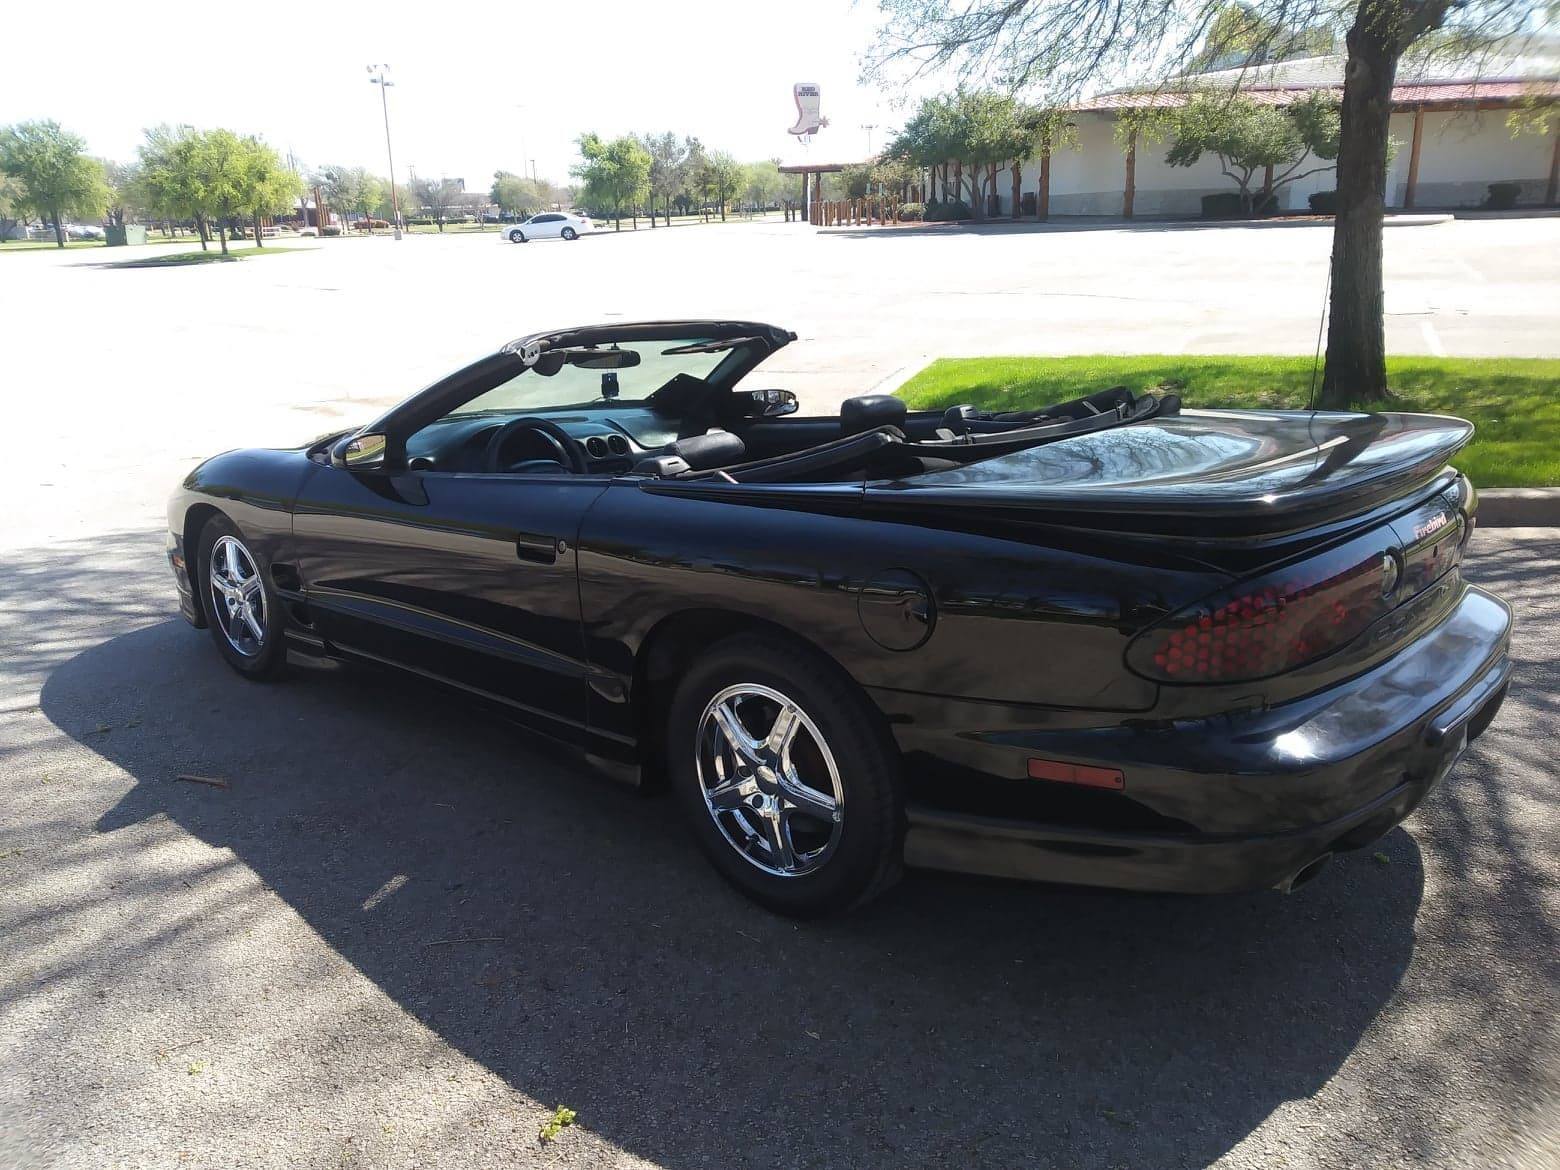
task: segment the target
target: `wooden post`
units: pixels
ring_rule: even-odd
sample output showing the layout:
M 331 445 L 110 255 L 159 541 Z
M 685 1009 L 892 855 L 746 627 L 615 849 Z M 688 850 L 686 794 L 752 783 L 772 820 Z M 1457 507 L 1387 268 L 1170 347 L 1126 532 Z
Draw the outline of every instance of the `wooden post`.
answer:
M 1419 169 L 1420 165 L 1423 118 L 1423 105 L 1415 107 L 1412 133 L 1410 158 L 1403 202 L 1404 209 L 1412 209 L 1415 205 Z
M 1045 143 L 1042 148 L 1039 187 L 1037 201 L 1037 220 L 1042 221 L 1048 220 L 1049 210 L 1051 152 L 1049 143 Z
M 1125 166 L 1125 183 L 1123 197 L 1123 218 L 1128 219 L 1133 218 L 1134 212 L 1135 190 L 1135 157 L 1137 138 L 1137 130 L 1130 131 Z
M 1560 126 L 1557 126 L 1546 192 L 1545 201 L 1547 205 L 1554 206 L 1560 198 Z

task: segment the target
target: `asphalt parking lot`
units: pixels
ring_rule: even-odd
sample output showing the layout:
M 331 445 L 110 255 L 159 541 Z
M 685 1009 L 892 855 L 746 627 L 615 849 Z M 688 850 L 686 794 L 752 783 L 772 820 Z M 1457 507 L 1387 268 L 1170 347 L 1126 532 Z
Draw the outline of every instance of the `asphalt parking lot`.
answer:
M 158 528 L 165 490 L 198 456 L 240 443 L 288 441 L 349 423 L 497 342 L 535 327 L 601 317 L 721 313 L 792 323 L 810 344 L 778 355 L 776 378 L 819 408 L 942 352 L 1200 349 L 1306 351 L 1327 238 L 1307 228 L 1204 238 L 1228 274 L 1180 280 L 1192 232 L 1005 235 L 854 240 L 763 224 L 518 249 L 483 240 L 367 241 L 214 269 L 121 271 L 90 267 L 95 253 L 0 257 L 10 458 L 0 476 L 0 1008 L 0 1167 L 976 1166 L 1111 1167 L 1553 1166 L 1560 1162 L 1560 661 L 1560 530 L 1481 531 L 1468 570 L 1517 608 L 1516 679 L 1503 713 L 1426 806 L 1374 848 L 1343 858 L 1299 894 L 1195 898 L 1138 896 L 916 875 L 862 914 L 803 925 L 761 914 L 721 884 L 688 844 L 668 802 L 638 798 L 444 696 L 355 670 L 302 666 L 278 685 L 244 684 L 177 615 Z M 1394 349 L 1424 352 L 1423 318 L 1450 353 L 1555 353 L 1560 220 L 1478 222 L 1389 232 L 1390 304 L 1428 306 L 1390 325 Z M 560 1103 L 579 1121 L 543 1148 L 537 1126 Z M 1106 271 L 1147 320 L 1120 338 L 1120 313 Z M 1129 244 L 1141 271 L 1122 279 Z

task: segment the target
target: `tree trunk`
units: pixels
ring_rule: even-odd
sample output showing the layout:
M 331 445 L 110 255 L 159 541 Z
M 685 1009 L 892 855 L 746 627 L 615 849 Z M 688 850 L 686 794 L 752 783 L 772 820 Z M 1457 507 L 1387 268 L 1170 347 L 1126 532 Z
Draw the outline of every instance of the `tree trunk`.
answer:
M 253 231 L 255 244 L 258 249 L 263 247 L 263 241 L 261 225 L 261 216 L 256 212 L 253 217 Z
M 52 214 L 52 221 L 56 237 L 57 247 L 61 249 L 65 248 L 65 235 L 61 220 L 61 214 L 57 211 Z
M 1019 160 L 1014 160 L 1011 166 L 1012 194 L 1012 200 L 1011 219 L 1019 220 L 1021 213 L 1021 164 Z
M 227 229 L 225 221 L 219 221 L 218 226 L 219 239 L 221 252 L 224 256 L 229 254 L 227 234 Z
M 1344 409 L 1353 403 L 1381 401 L 1387 397 L 1383 315 L 1382 240 L 1391 97 L 1399 51 L 1396 24 L 1401 18 L 1398 4 L 1390 0 L 1364 0 L 1347 37 L 1348 53 L 1341 110 L 1341 129 L 1337 171 L 1336 215 L 1331 262 L 1331 286 L 1325 372 L 1317 406 L 1326 409 Z
M 1042 146 L 1039 187 L 1037 194 L 1037 221 L 1047 221 L 1049 213 L 1050 183 L 1050 171 L 1051 151 L 1049 141 Z
M 209 250 L 209 236 L 208 229 L 204 215 L 195 217 L 196 228 L 201 241 L 201 249 L 204 252 Z

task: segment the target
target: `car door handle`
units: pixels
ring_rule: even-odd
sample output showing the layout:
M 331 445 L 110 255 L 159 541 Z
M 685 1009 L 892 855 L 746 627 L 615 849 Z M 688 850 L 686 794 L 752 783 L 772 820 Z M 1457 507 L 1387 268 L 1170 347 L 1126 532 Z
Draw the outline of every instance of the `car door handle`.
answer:
M 556 563 L 560 542 L 549 536 L 527 533 L 519 533 L 515 540 L 517 556 L 522 560 L 542 564 L 552 564 Z

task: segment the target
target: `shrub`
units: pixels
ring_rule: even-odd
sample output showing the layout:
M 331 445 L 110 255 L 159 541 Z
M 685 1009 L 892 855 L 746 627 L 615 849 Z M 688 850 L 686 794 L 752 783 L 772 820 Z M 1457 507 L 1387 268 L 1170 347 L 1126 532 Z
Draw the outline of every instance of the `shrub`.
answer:
M 948 221 L 967 220 L 973 217 L 969 205 L 961 200 L 948 201 L 928 203 L 925 208 L 924 218 L 929 221 Z
M 340 225 L 327 225 L 319 229 L 320 235 L 326 237 L 340 236 L 342 232 Z
M 1521 184 L 1513 182 L 1496 182 L 1488 185 L 1488 196 L 1485 201 L 1484 206 L 1489 209 L 1500 210 L 1516 208 L 1521 191 Z
M 1337 199 L 1337 190 L 1326 190 L 1312 193 L 1308 198 L 1309 207 L 1314 211 L 1326 214 L 1336 213 Z
M 898 218 L 902 221 L 919 221 L 925 218 L 926 205 L 918 202 L 907 202 L 899 205 L 898 212 Z

